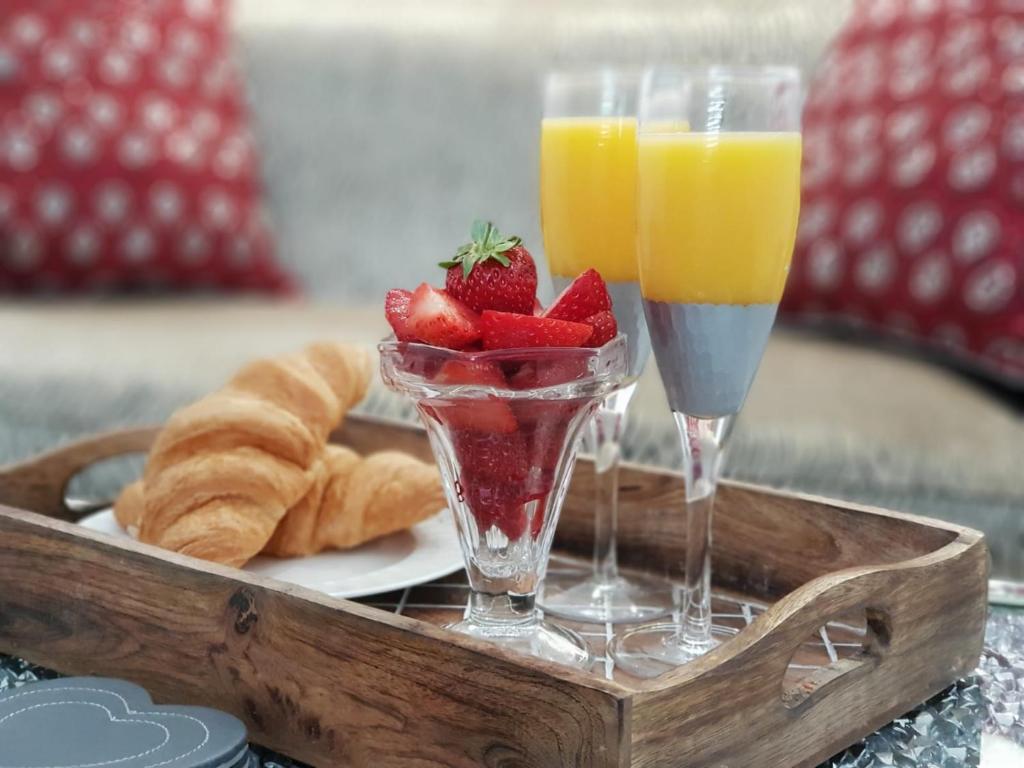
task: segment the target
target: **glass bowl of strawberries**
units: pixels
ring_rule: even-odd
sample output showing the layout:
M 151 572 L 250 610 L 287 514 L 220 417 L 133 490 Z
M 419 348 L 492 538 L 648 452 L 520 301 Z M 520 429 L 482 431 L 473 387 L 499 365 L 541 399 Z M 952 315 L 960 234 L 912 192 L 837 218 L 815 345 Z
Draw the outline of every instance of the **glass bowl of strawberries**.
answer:
M 575 667 L 590 667 L 591 655 L 586 643 L 574 632 L 544 620 L 535 604 L 576 453 L 577 437 L 602 399 L 621 386 L 627 375 L 627 342 L 603 316 L 593 324 L 546 318 L 536 299 L 536 273 L 532 259 L 516 238 L 502 238 L 491 225 L 474 225 L 473 242 L 460 248 L 454 261 L 441 263 L 448 270 L 445 290 L 424 283 L 413 291 L 389 291 L 385 311 L 396 335 L 380 344 L 382 378 L 389 387 L 412 398 L 425 425 L 457 525 L 471 589 L 468 615 L 451 628 L 519 651 Z

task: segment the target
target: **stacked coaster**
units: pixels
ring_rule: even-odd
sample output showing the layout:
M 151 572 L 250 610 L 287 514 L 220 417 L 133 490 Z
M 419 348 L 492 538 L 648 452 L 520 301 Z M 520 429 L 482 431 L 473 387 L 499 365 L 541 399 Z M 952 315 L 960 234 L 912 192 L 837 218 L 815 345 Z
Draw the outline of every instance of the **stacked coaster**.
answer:
M 114 766 L 124 768 L 250 768 L 257 764 L 248 749 L 245 726 L 237 719 L 215 709 L 181 706 L 156 706 L 143 688 L 120 680 L 83 677 L 39 682 L 0 694 L 0 768 L 77 768 L 81 766 Z

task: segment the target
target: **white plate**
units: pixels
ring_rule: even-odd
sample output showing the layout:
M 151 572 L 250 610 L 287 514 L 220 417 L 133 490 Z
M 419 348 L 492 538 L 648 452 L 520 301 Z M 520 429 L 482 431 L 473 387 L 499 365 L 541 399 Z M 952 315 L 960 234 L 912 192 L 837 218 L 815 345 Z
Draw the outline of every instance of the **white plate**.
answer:
M 285 559 L 258 556 L 245 565 L 244 570 L 344 598 L 362 597 L 404 588 L 443 577 L 462 568 L 463 559 L 451 513 L 447 510 L 404 531 L 368 543 L 355 549 L 341 552 L 327 552 L 311 556 Z M 112 511 L 108 509 L 90 515 L 79 521 L 82 526 L 120 538 L 131 538 L 117 523 Z

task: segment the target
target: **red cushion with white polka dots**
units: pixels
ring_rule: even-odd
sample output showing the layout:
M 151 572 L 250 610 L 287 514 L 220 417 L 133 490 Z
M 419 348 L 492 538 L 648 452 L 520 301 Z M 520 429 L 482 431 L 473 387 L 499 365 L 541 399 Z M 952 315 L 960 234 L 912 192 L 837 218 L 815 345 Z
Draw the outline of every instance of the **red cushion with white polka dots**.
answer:
M 184 289 L 288 291 L 291 281 L 273 260 L 272 243 L 261 206 L 253 143 L 246 125 L 242 91 L 230 62 L 226 0 L 4 0 L 0 16 L 0 293 L 65 293 L 162 287 Z
M 803 200 L 797 246 L 782 311 L 813 321 L 841 319 L 853 325 L 876 329 L 932 347 L 1014 385 L 1024 385 L 1024 0 L 860 0 L 811 86 L 805 114 Z

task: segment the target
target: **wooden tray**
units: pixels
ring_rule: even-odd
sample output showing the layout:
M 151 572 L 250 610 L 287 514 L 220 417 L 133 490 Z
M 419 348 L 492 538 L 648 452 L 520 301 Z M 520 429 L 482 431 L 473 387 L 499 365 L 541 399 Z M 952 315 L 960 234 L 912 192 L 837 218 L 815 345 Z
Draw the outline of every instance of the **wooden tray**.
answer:
M 719 768 L 814 766 L 973 670 L 980 654 L 986 615 L 987 554 L 982 534 L 948 523 L 724 482 L 716 506 L 714 562 L 717 620 L 737 627 L 737 636 L 696 662 L 647 682 L 615 676 L 603 659 L 590 674 L 523 657 L 439 627 L 459 612 L 466 593 L 460 577 L 356 603 L 79 528 L 63 497 L 69 477 L 98 460 L 148 447 L 155 431 L 144 428 L 90 438 L 21 464 L 0 468 L 0 556 L 0 650 L 65 673 L 115 675 L 144 685 L 158 702 L 202 704 L 228 710 L 245 720 L 255 741 L 319 766 L 677 766 Z M 683 552 L 682 480 L 670 472 L 625 465 L 622 471 L 621 547 L 626 561 L 661 568 Z M 593 465 L 581 459 L 563 513 L 557 543 L 560 559 L 590 550 Z M 427 457 L 430 452 L 420 429 L 353 416 L 334 438 L 363 451 L 395 446 Z M 599 655 L 612 628 L 593 625 L 585 628 Z

